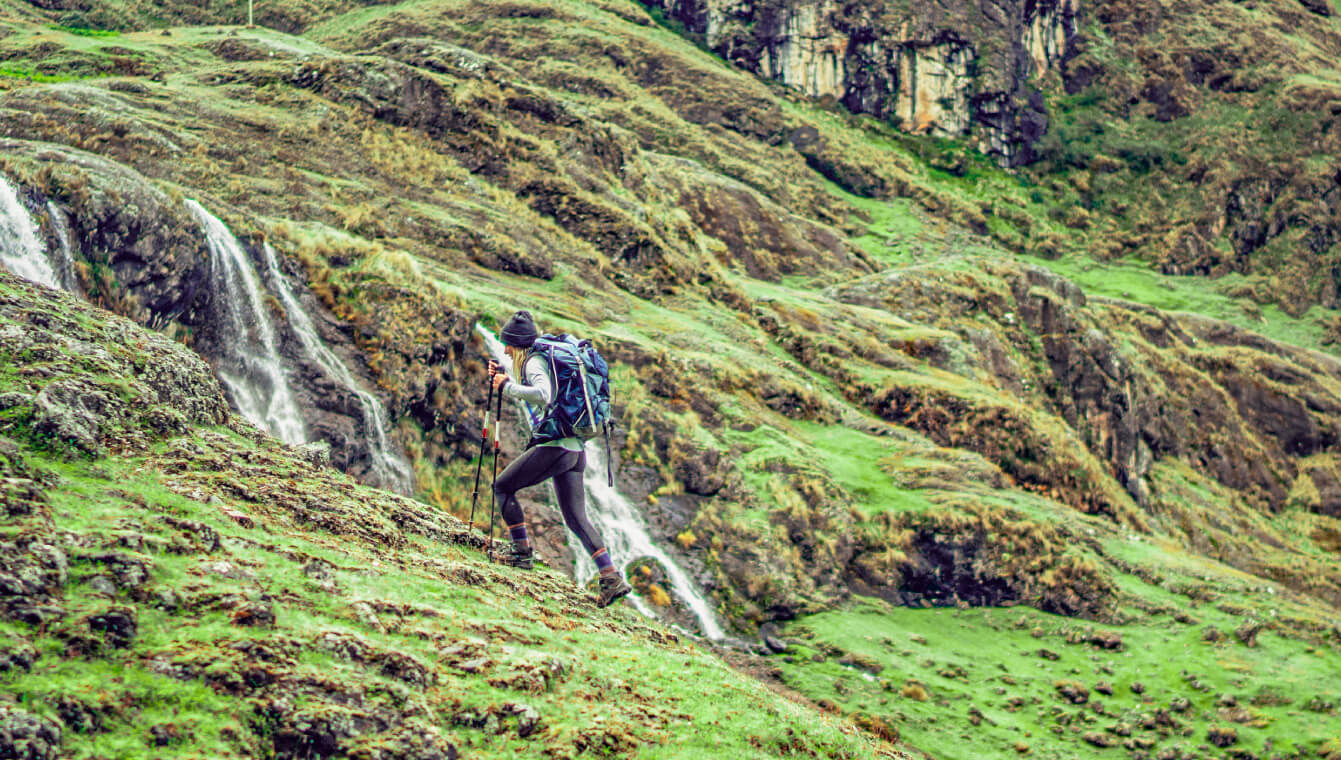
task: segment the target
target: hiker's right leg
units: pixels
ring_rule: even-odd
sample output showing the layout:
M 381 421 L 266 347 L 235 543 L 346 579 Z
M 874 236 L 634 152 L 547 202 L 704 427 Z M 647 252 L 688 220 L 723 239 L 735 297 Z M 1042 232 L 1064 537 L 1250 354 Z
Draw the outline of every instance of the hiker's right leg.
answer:
M 554 485 L 562 515 L 567 526 L 578 538 L 587 553 L 595 558 L 599 552 L 603 556 L 608 556 L 605 552 L 605 543 L 596 529 L 589 521 L 585 507 L 585 492 L 582 474 L 585 468 L 585 456 L 574 452 L 575 459 L 571 469 L 554 476 Z
M 516 491 L 539 483 L 553 476 L 556 470 L 563 466 L 562 457 L 564 450 L 558 447 L 537 446 L 529 449 L 514 461 L 498 476 L 494 486 L 495 494 L 500 505 L 500 510 L 515 545 L 528 550 L 530 543 L 526 528 L 524 513 L 516 497 Z
M 583 453 L 571 469 L 555 476 L 554 483 L 560 506 L 566 525 L 576 535 L 598 568 L 600 593 L 597 606 L 606 607 L 631 592 L 631 588 L 618 571 L 601 536 L 589 521 L 585 507 L 585 493 L 582 474 L 585 468 L 585 456 Z

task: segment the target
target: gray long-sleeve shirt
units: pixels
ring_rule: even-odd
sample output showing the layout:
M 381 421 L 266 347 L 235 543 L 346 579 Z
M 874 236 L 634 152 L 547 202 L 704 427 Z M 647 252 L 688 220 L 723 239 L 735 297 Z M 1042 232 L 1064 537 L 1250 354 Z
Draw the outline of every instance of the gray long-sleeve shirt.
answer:
M 553 383 L 549 368 L 543 357 L 537 355 L 527 358 L 522 368 L 521 379 L 513 379 L 504 385 L 502 392 L 506 396 L 527 404 L 528 422 L 532 427 L 537 423 L 552 399 Z M 539 445 L 558 446 L 573 451 L 583 451 L 582 441 L 574 437 L 569 437 Z

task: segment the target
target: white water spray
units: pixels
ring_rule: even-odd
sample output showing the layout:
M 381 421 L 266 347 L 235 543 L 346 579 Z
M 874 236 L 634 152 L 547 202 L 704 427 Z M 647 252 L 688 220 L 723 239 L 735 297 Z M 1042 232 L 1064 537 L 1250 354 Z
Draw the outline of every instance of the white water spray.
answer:
M 690 577 L 665 551 L 655 544 L 641 516 L 627 500 L 607 482 L 605 452 L 593 441 L 586 446 L 587 464 L 584 476 L 584 483 L 588 501 L 588 517 L 604 539 L 611 557 L 625 563 L 646 556 L 652 557 L 664 567 L 671 584 L 670 591 L 684 603 L 695 616 L 704 635 L 713 640 L 722 640 L 725 634 L 714 612 Z M 490 355 L 510 372 L 512 363 L 502 343 L 488 330 L 477 323 L 476 330 L 484 339 Z M 570 533 L 569 539 L 577 559 L 575 572 L 579 585 L 583 585 L 595 575 L 595 565 L 587 559 L 583 549 Z M 638 611 L 649 617 L 656 617 L 650 606 L 635 593 L 631 597 Z
M 0 175 L 0 266 L 20 277 L 58 290 L 62 285 L 45 253 L 45 247 L 38 237 L 36 225 L 20 201 L 16 188 L 4 177 Z
M 279 267 L 277 255 L 267 242 L 264 247 L 268 275 L 288 315 L 288 320 L 311 359 L 329 376 L 344 386 L 358 398 L 362 411 L 363 423 L 372 461 L 372 471 L 378 485 L 406 494 L 413 490 L 414 480 L 413 471 L 408 462 L 392 449 L 385 432 L 386 420 L 382 404 L 373 394 L 362 389 L 349 368 L 320 338 L 311 317 L 303 307 Z
M 619 492 L 607 483 L 605 453 L 595 440 L 586 444 L 587 467 L 584 473 L 584 482 L 589 501 L 588 515 L 605 540 L 611 556 L 626 562 L 648 555 L 662 564 L 671 583 L 671 591 L 694 613 L 704 635 L 713 640 L 721 640 L 725 635 L 713 611 L 686 572 L 660 547 L 654 543 L 641 516 Z M 579 584 L 585 584 L 595 573 L 594 564 L 581 558 L 584 552 L 578 551 L 579 560 L 577 570 Z
M 275 331 L 254 266 L 225 224 L 192 199 L 185 203 L 204 228 L 210 252 L 212 286 L 224 313 L 224 323 L 218 326 L 226 355 L 219 361 L 218 374 L 241 414 L 247 419 L 288 444 L 300 444 L 307 440 L 299 407 L 288 384 L 278 350 Z
M 55 273 L 62 287 L 69 292 L 79 292 L 79 288 L 75 270 L 72 229 L 68 215 L 57 205 L 52 201 L 48 201 L 47 206 L 49 218 L 57 236 L 60 245 L 59 250 L 55 252 L 55 261 L 52 262 Z

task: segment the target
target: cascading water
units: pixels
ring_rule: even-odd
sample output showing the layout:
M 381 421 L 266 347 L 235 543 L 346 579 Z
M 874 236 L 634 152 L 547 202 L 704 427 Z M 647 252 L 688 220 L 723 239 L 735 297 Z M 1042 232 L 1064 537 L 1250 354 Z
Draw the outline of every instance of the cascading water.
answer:
M 36 225 L 20 200 L 16 188 L 4 177 L 0 175 L 0 266 L 21 277 L 54 289 L 60 289 L 61 283 L 45 252 L 45 247 L 38 237 Z
M 252 263 L 225 224 L 192 199 L 185 202 L 204 229 L 210 253 L 211 285 L 222 308 L 224 320 L 218 329 L 224 354 L 217 363 L 218 374 L 242 416 L 286 443 L 299 444 L 307 440 L 299 407 L 289 386 L 278 350 L 275 330 L 265 304 L 260 282 Z
M 72 230 L 68 216 L 61 208 L 52 201 L 48 201 L 47 206 L 49 219 L 55 230 L 59 243 L 59 249 L 55 253 L 55 259 L 52 263 L 57 279 L 65 290 L 72 292 L 80 292 L 75 271 Z
M 385 434 L 386 420 L 381 403 L 374 395 L 360 388 L 349 368 L 320 338 L 311 317 L 303 307 L 279 267 L 277 255 L 267 242 L 264 247 L 268 276 L 288 315 L 288 320 L 311 359 L 329 376 L 355 394 L 362 408 L 363 423 L 373 463 L 372 472 L 379 485 L 404 493 L 411 493 L 414 483 L 413 471 L 408 462 L 394 451 Z
M 587 465 L 584 475 L 584 482 L 591 507 L 588 511 L 589 517 L 605 539 L 610 555 L 626 562 L 641 557 L 650 556 L 662 564 L 671 583 L 671 591 L 694 613 L 704 635 L 713 640 L 719 640 L 725 637 L 713 611 L 689 576 L 667 553 L 654 543 L 641 516 L 617 490 L 609 485 L 606 476 L 605 453 L 594 440 L 586 445 Z M 580 559 L 577 568 L 578 581 L 585 584 L 594 574 L 594 564 Z M 580 558 L 584 554 L 580 550 L 576 552 Z
M 683 602 L 695 616 L 704 635 L 713 640 L 722 640 L 725 634 L 711 607 L 685 571 L 662 549 L 654 542 L 641 516 L 625 498 L 607 482 L 605 452 L 593 441 L 586 446 L 587 466 L 584 475 L 584 483 L 588 501 L 588 517 L 604 538 L 611 556 L 623 562 L 650 556 L 663 566 L 671 583 L 671 592 Z M 476 330 L 483 338 L 491 356 L 510 371 L 512 363 L 500 341 L 488 330 L 477 323 Z M 574 553 L 578 558 L 575 574 L 580 585 L 590 580 L 595 574 L 594 564 L 587 560 L 582 547 L 576 546 Z M 648 617 L 656 617 L 651 608 L 635 593 L 631 597 L 638 610 Z

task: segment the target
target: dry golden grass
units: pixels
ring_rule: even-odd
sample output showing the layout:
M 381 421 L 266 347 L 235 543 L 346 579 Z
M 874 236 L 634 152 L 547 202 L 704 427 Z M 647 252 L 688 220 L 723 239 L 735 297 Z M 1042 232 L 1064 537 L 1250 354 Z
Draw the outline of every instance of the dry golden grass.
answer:
M 923 685 L 915 681 L 908 681 L 900 690 L 900 695 L 905 698 L 921 702 L 927 701 L 930 697 L 929 693 Z

